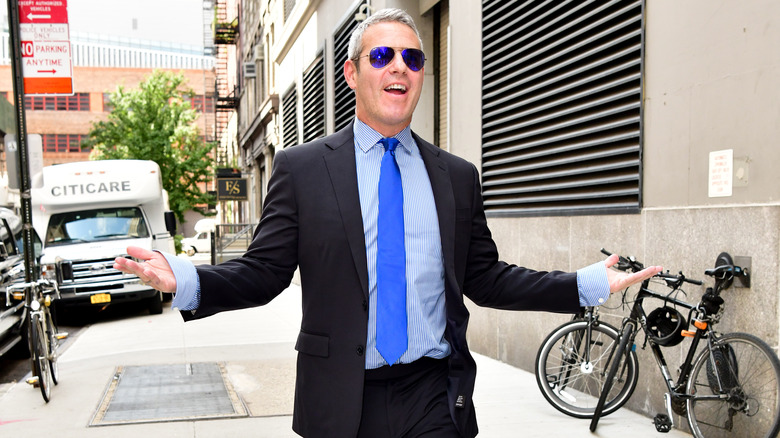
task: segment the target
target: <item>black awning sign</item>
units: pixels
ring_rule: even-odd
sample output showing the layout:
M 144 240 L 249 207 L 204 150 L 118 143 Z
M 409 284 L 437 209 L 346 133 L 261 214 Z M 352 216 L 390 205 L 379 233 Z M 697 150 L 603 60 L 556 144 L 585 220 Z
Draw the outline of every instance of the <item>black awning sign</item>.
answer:
M 217 196 L 218 200 L 235 200 L 244 201 L 248 200 L 247 179 L 243 178 L 217 178 Z

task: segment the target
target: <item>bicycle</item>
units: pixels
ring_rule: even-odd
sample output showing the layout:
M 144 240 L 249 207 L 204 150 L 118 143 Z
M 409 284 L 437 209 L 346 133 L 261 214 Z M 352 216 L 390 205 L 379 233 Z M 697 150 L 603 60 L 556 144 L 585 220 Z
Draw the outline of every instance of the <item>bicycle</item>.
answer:
M 58 263 L 54 265 L 44 265 L 41 271 L 41 278 L 30 282 L 20 282 L 9 285 L 6 289 L 6 299 L 24 299 L 27 324 L 27 339 L 31 358 L 32 376 L 26 382 L 40 389 L 44 401 L 48 403 L 51 398 L 51 387 L 59 383 L 59 376 L 57 363 L 59 342 L 68 336 L 68 332 L 59 332 L 52 311 L 53 297 L 59 297 L 59 286 L 63 281 L 63 270 L 66 278 L 72 278 L 72 271 L 68 272 L 68 268 Z
M 776 437 L 780 428 L 780 361 L 770 347 L 756 336 L 746 333 L 721 334 L 712 328 L 722 318 L 724 301 L 720 294 L 730 287 L 735 277 L 749 275 L 741 267 L 735 266 L 727 252 L 717 257 L 715 268 L 706 270 L 705 274 L 715 279 L 714 287 L 708 287 L 698 304 L 690 304 L 672 296 L 684 282 L 698 283 L 681 275 L 659 274 L 673 291 L 665 297 L 648 289 L 650 280 L 644 281 L 634 302 L 629 317 L 624 319 L 617 346 L 612 353 L 608 372 L 590 423 L 590 430 L 594 432 L 610 397 L 612 385 L 627 376 L 637 378 L 626 373 L 635 348 L 635 339 L 640 330 L 646 334 L 645 342 L 650 344 L 651 350 L 662 374 L 668 391 L 664 396 L 667 414 L 657 414 L 653 421 L 658 432 L 668 432 L 673 426 L 673 412 L 686 417 L 691 431 L 695 437 Z M 693 338 L 676 382 L 669 371 L 661 349 L 679 344 L 687 337 Z M 646 298 L 662 299 L 665 305 L 647 314 L 642 306 Z M 688 319 L 679 311 L 678 306 L 688 310 Z M 696 330 L 687 330 L 691 320 Z M 702 350 L 698 351 L 701 340 L 705 341 Z
M 563 413 L 576 418 L 592 418 L 601 392 L 608 369 L 609 361 L 619 338 L 619 329 L 599 319 L 600 305 L 596 307 L 585 307 L 568 322 L 554 329 L 541 344 L 535 362 L 535 374 L 538 385 L 543 395 L 550 404 Z M 603 409 L 602 415 L 608 415 L 620 408 L 627 402 L 634 390 L 638 379 L 638 360 L 636 354 L 633 350 L 629 356 L 625 371 L 627 376 L 612 387 L 613 392 Z M 625 271 L 638 272 L 644 268 L 642 264 L 633 259 L 621 258 L 614 268 Z
M 598 319 L 598 308 L 586 308 L 570 321 L 555 329 L 543 342 L 536 359 L 537 382 L 545 398 L 557 409 L 570 416 L 591 419 L 591 431 L 595 431 L 599 418 L 615 411 L 625 404 L 635 389 L 638 378 L 638 363 L 634 341 L 640 329 L 645 332 L 645 346 L 649 344 L 668 388 L 665 400 L 667 414 L 658 414 L 654 420 L 657 431 L 668 432 L 673 427 L 672 412 L 686 416 L 694 436 L 711 438 L 726 430 L 729 436 L 776 436 L 780 423 L 778 411 L 780 388 L 780 361 L 768 345 L 755 336 L 743 333 L 721 334 L 712 330 L 723 314 L 721 292 L 729 288 L 735 276 L 748 274 L 732 263 L 730 256 L 724 253 L 719 256 L 715 268 L 704 272 L 716 279 L 714 288 L 708 288 L 701 301 L 694 305 L 676 299 L 684 283 L 699 285 L 703 283 L 683 276 L 665 273 L 657 275 L 671 291 L 666 296 L 649 290 L 650 279 L 643 282 L 633 304 L 630 317 L 624 319 L 621 331 Z M 687 337 L 693 338 L 676 383 L 670 374 L 660 347 L 677 345 Z M 636 272 L 645 267 L 633 258 L 621 257 L 616 268 Z M 643 307 L 646 298 L 661 299 L 664 305 L 647 315 Z M 707 346 L 696 356 L 698 345 L 703 338 Z M 688 320 L 676 308 L 688 309 Z M 692 321 L 696 330 L 688 330 L 688 321 Z M 763 374 L 750 373 L 759 369 Z

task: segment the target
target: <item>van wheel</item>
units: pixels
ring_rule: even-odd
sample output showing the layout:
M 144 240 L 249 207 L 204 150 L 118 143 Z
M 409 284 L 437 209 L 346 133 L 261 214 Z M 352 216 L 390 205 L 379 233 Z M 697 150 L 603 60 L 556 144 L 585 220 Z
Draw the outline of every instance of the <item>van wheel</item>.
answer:
M 149 310 L 150 314 L 156 315 L 157 314 L 161 314 L 163 310 L 163 293 L 159 291 L 155 295 L 149 299 Z
M 187 255 L 191 257 L 195 255 L 198 252 L 193 248 L 191 247 L 186 250 Z

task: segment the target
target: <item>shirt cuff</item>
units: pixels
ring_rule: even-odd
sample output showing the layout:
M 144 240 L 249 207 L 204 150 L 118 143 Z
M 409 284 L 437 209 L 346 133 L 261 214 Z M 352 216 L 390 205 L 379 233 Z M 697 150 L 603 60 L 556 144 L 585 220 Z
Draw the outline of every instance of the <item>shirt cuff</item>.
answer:
M 577 280 L 579 295 L 579 301 L 581 306 L 597 306 L 606 302 L 610 295 L 610 289 L 605 264 L 601 261 L 577 271 Z
M 177 284 L 175 295 L 171 305 L 172 307 L 182 311 L 189 310 L 195 310 L 199 307 L 200 301 L 200 290 L 199 277 L 194 265 L 190 262 L 174 255 L 158 251 L 159 253 L 163 255 L 171 268 Z

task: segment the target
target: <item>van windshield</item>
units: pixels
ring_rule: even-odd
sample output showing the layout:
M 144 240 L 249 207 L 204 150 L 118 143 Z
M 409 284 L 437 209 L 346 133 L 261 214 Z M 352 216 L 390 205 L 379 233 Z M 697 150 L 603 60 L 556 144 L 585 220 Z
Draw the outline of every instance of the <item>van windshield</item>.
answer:
M 120 239 L 149 237 L 149 232 L 140 208 L 111 208 L 62 213 L 55 214 L 50 218 L 45 241 L 46 246 L 53 246 L 65 244 Z

